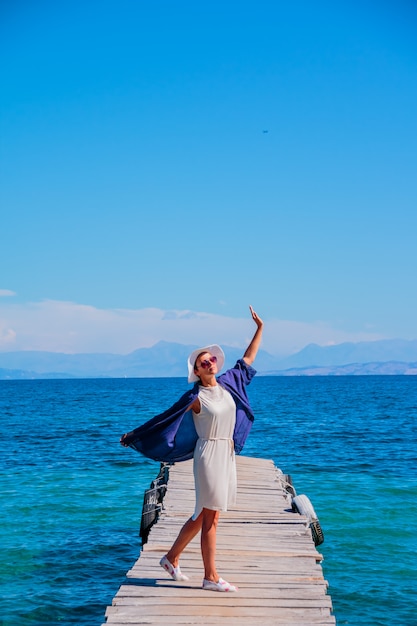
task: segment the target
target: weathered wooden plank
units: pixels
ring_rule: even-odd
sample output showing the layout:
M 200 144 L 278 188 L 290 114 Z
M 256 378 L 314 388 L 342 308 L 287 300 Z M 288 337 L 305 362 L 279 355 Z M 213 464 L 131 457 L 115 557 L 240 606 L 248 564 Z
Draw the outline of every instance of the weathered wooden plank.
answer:
M 148 599 L 152 597 L 158 598 L 158 602 L 169 603 L 174 599 L 178 599 L 178 591 L 176 586 L 166 586 L 162 595 L 160 586 L 156 585 L 149 587 L 130 585 L 122 585 L 114 601 L 115 605 L 125 601 L 125 598 L 144 598 Z M 286 585 L 277 585 L 273 598 L 299 598 L 301 593 L 304 598 L 315 599 L 320 596 L 325 592 L 325 585 L 315 586 L 304 583 L 304 584 L 290 587 Z M 243 599 L 247 600 L 263 598 L 269 601 L 271 599 L 270 590 L 260 586 L 253 588 L 253 586 L 239 587 L 242 594 Z M 185 598 L 196 598 L 196 588 L 189 586 L 181 590 L 181 602 Z M 201 589 L 201 593 L 205 593 L 207 598 L 209 594 Z M 213 601 L 210 594 L 210 602 Z
M 333 617 L 327 617 L 320 614 L 317 616 L 310 614 L 303 619 L 301 615 L 289 615 L 287 614 L 280 616 L 265 617 L 258 618 L 257 616 L 243 617 L 239 617 L 239 626 L 334 626 L 335 622 Z M 218 626 L 224 623 L 222 618 L 207 616 L 169 616 L 155 616 L 137 615 L 133 623 L 135 626 L 163 624 L 168 624 L 178 626 L 202 625 L 213 626 Z M 113 621 L 118 619 L 114 616 L 111 620 L 112 626 L 124 626 L 128 623 L 132 624 L 132 622 L 120 621 Z M 235 625 L 231 619 L 229 623 Z M 108 622 L 101 626 L 107 626 Z
M 239 620 L 244 617 L 265 618 L 273 618 L 277 611 L 276 607 L 271 608 L 260 605 L 253 607 L 246 607 L 231 605 L 217 606 L 219 605 L 208 605 L 203 607 L 189 602 L 187 606 L 175 607 L 171 606 L 168 611 L 158 612 L 158 606 L 152 605 L 148 605 L 144 613 L 147 617 L 156 616 L 165 617 L 165 620 L 171 622 L 171 618 L 175 616 L 180 616 L 189 618 L 194 617 L 198 617 L 204 614 L 208 616 L 220 618 L 219 625 L 224 618 L 231 618 L 234 620 Z M 318 607 L 309 607 L 302 606 L 298 607 L 279 607 L 279 614 L 288 618 L 296 616 L 299 618 L 302 616 L 306 618 L 305 626 L 310 624 L 313 617 L 318 618 L 322 618 L 326 609 Z M 136 607 L 127 607 L 121 608 L 112 606 L 107 609 L 106 614 L 107 618 L 114 617 L 120 621 L 131 624 L 135 624 L 138 617 L 143 609 Z M 289 626 L 291 621 L 287 621 Z
M 292 612 L 287 609 L 271 616 L 259 616 L 255 615 L 249 616 L 239 616 L 239 626 L 274 626 L 277 624 L 281 626 L 334 626 L 335 622 L 334 617 L 322 614 L 321 612 L 313 613 L 312 610 Z M 225 623 L 236 626 L 236 622 L 229 618 L 225 621 L 225 616 L 220 617 L 208 615 L 178 616 L 171 615 L 151 616 L 141 613 L 139 613 L 131 619 L 127 621 L 123 616 L 114 616 L 110 617 L 112 626 L 124 626 L 128 624 L 138 625 L 169 624 L 181 626 L 206 624 L 212 626 L 219 626 Z M 102 626 L 107 626 L 108 622 Z
M 149 602 L 122 604 L 124 605 L 107 607 L 106 617 L 113 616 L 135 619 L 138 613 L 144 612 L 148 617 L 152 615 L 164 616 L 191 616 L 204 614 L 212 616 L 224 617 L 228 616 L 236 619 L 241 616 L 270 617 L 279 612 L 287 610 L 293 613 L 311 611 L 321 615 L 324 610 L 328 611 L 329 607 L 319 601 L 294 599 L 274 603 L 265 601 L 250 604 L 243 601 L 231 602 L 229 598 L 224 598 L 222 593 L 222 600 L 211 600 L 196 602 L 181 603 L 177 604 L 173 602 L 166 604 L 154 601 L 150 606 Z
M 277 625 L 294 626 L 330 626 L 335 624 L 334 618 L 319 614 L 315 615 L 309 612 L 308 615 L 301 613 L 292 614 L 287 612 L 268 617 L 264 616 L 260 617 L 256 616 L 240 616 L 238 624 L 244 626 L 273 626 Z M 149 625 L 156 624 L 170 624 L 182 626 L 205 624 L 210 625 L 220 625 L 224 623 L 224 617 L 196 615 L 192 616 L 158 616 L 147 616 L 143 614 L 138 614 L 133 621 L 124 621 L 122 616 L 118 622 L 117 616 L 112 617 L 111 626 L 123 626 L 127 624 L 141 625 L 145 624 Z M 236 626 L 236 622 L 229 618 L 225 621 Z
M 263 593 L 246 595 L 241 587 L 239 595 L 230 599 L 231 594 L 219 593 L 210 596 L 210 606 L 228 606 L 259 607 L 259 600 L 262 600 L 262 607 L 281 606 L 293 607 L 300 606 L 331 607 L 331 600 L 329 596 L 322 595 L 318 589 L 315 593 L 303 587 L 288 589 L 277 589 L 273 596 Z M 128 593 L 118 595 L 112 606 L 119 606 L 123 608 L 129 606 L 149 605 L 149 600 L 157 598 L 157 602 L 151 603 L 158 607 L 159 612 L 162 606 L 167 605 L 173 607 L 179 605 L 184 610 L 184 599 L 187 599 L 186 606 L 200 606 L 206 602 L 208 592 L 196 587 L 190 587 L 181 590 L 181 594 L 175 593 L 169 593 L 151 594 L 135 595 Z
M 292 511 L 290 497 L 286 491 L 284 476 L 270 460 L 238 457 L 238 503 L 232 510 L 221 515 L 218 533 L 216 561 L 221 574 L 239 587 L 238 593 L 224 594 L 208 592 L 201 588 L 203 573 L 199 538 L 194 539 L 187 548 L 181 561 L 182 570 L 190 576 L 190 582 L 180 583 L 171 580 L 160 568 L 159 560 L 168 549 L 194 508 L 194 487 L 191 462 L 181 463 L 171 468 L 167 491 L 159 521 L 151 530 L 149 541 L 143 548 L 140 558 L 128 573 L 126 581 L 120 588 L 111 606 L 106 610 L 106 626 L 138 626 L 142 624 L 157 625 L 168 622 L 173 625 L 200 624 L 213 625 L 266 626 L 279 625 L 294 626 L 335 625 L 335 620 L 331 613 L 332 606 L 320 564 L 322 558 L 314 546 L 307 520 Z
M 268 561 L 262 558 L 262 554 L 258 555 L 259 560 L 252 564 L 247 559 L 246 554 L 242 553 L 241 557 L 225 558 L 218 556 L 217 561 L 218 568 L 225 572 L 225 568 L 228 573 L 233 572 L 237 575 L 247 575 L 253 578 L 263 574 L 268 575 L 280 574 L 287 575 L 299 574 L 300 573 L 318 576 L 322 576 L 322 571 L 319 563 L 316 568 L 308 560 L 301 558 L 294 559 L 292 556 L 284 559 L 277 559 L 278 563 Z M 193 581 L 198 581 L 203 572 L 203 566 L 196 557 L 195 563 L 189 559 L 182 558 L 182 570 Z M 162 572 L 156 570 L 154 564 L 145 562 L 140 566 L 134 566 L 130 571 L 133 577 L 142 574 L 138 577 L 143 578 L 145 573 L 152 575 L 158 579 L 163 575 Z M 242 558 L 246 561 L 244 564 Z

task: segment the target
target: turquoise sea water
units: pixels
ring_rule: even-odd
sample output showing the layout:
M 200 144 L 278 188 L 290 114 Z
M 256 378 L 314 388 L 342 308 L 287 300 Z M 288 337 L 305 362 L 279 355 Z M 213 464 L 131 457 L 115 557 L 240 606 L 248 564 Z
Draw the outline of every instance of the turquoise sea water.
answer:
M 0 481 L 2 511 L 0 576 L 2 601 L 0 619 L 1 626 L 79 625 L 98 626 L 104 622 L 104 612 L 140 552 L 139 528 L 143 493 L 159 470 L 159 465 L 118 444 L 119 436 L 169 406 L 188 386 L 183 378 L 169 379 L 135 379 L 0 381 L 1 474 Z M 277 466 L 291 475 L 297 492 L 307 494 L 320 518 L 326 541 L 319 549 L 325 557 L 323 567 L 338 624 L 377 626 L 415 626 L 417 622 L 417 535 L 415 527 L 417 516 L 417 377 L 256 377 L 248 390 L 257 417 L 243 454 L 273 459 Z

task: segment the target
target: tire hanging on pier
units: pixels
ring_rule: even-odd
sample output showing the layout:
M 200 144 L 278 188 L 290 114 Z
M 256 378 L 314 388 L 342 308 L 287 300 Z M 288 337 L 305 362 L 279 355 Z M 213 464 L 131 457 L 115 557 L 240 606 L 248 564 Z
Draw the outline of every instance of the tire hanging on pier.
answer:
M 324 542 L 324 535 L 319 521 L 311 502 L 307 496 L 303 494 L 292 497 L 292 505 L 293 511 L 297 511 L 301 515 L 305 516 L 309 521 L 309 526 L 312 533 L 312 538 L 316 547 Z

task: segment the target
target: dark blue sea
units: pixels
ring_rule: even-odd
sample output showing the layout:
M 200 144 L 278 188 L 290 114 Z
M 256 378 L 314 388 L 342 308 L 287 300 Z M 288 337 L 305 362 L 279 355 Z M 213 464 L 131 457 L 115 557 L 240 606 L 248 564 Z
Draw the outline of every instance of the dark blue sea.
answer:
M 104 621 L 104 612 L 140 552 L 139 526 L 144 491 L 157 474 L 160 466 L 119 445 L 119 436 L 170 406 L 188 386 L 183 378 L 167 379 L 129 379 L 0 381 L 1 479 L 2 521 L 0 527 L 2 554 L 0 565 L 2 604 L 0 618 L 1 626 L 27 626 L 56 625 L 100 626 Z M 298 494 L 305 493 L 314 506 L 325 535 L 323 568 L 338 625 L 413 626 L 417 625 L 417 376 L 361 377 L 256 377 L 247 390 L 257 417 L 243 454 L 273 459 L 276 465 L 291 476 Z

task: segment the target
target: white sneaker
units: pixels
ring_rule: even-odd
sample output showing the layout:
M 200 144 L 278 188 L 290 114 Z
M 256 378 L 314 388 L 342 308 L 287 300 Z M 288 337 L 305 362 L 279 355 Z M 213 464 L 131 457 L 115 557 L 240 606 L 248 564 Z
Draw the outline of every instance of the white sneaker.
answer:
M 220 577 L 218 583 L 205 579 L 204 578 L 202 588 L 205 590 L 223 592 L 234 592 L 238 591 L 238 587 L 232 585 L 226 581 L 221 578 Z
M 160 561 L 160 566 L 169 573 L 172 578 L 176 581 L 187 581 L 190 579 L 186 575 L 182 574 L 179 566 L 175 567 L 170 563 L 165 555 Z

